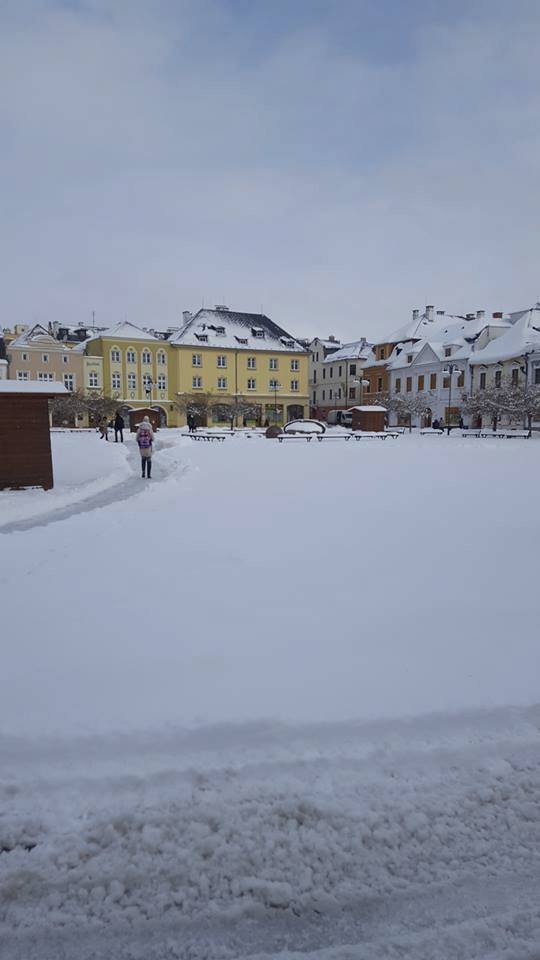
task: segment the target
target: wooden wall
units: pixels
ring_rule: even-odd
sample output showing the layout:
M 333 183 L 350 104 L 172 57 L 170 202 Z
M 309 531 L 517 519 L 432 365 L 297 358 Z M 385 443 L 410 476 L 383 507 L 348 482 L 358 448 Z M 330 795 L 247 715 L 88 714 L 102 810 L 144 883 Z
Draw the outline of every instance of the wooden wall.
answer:
M 385 411 L 375 409 L 371 411 L 360 410 L 352 409 L 352 430 L 375 432 L 383 432 L 385 425 Z
M 0 488 L 19 488 L 29 486 L 40 486 L 47 490 L 53 487 L 53 476 L 48 407 L 48 400 L 46 396 L 5 394 L 0 394 Z

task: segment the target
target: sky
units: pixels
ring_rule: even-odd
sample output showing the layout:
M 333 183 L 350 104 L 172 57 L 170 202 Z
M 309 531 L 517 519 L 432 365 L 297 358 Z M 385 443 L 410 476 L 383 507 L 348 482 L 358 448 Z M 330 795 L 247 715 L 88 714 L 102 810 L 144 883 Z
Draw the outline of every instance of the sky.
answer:
M 540 76 L 537 39 L 540 28 L 540 5 L 534 0 L 451 0 L 203 0 L 0 0 L 0 258 L 0 324 L 60 321 L 111 324 L 121 319 L 162 328 L 180 323 L 182 311 L 224 302 L 233 309 L 266 313 L 294 335 L 381 339 L 426 303 L 449 312 L 516 310 L 531 306 L 540 295 Z

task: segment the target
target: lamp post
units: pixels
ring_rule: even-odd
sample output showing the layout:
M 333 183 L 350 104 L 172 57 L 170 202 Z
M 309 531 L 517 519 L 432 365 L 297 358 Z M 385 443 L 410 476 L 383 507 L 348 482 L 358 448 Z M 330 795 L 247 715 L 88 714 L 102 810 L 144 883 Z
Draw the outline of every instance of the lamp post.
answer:
M 151 404 L 152 396 L 152 389 L 154 385 L 154 381 L 150 375 L 146 381 L 145 386 L 145 394 L 147 398 Z
M 353 383 L 360 386 L 360 406 L 363 402 L 363 390 L 365 386 L 369 386 L 370 382 L 369 380 L 360 378 L 353 379 Z
M 461 369 L 456 363 L 449 363 L 443 370 L 443 374 L 448 376 L 449 385 L 448 388 L 448 411 L 447 434 L 449 437 L 451 428 L 450 424 L 452 389 L 452 377 L 456 372 L 461 373 Z
M 274 380 L 271 388 L 274 392 L 274 419 L 276 424 L 278 417 L 277 398 L 277 392 L 281 389 L 281 385 L 278 380 Z

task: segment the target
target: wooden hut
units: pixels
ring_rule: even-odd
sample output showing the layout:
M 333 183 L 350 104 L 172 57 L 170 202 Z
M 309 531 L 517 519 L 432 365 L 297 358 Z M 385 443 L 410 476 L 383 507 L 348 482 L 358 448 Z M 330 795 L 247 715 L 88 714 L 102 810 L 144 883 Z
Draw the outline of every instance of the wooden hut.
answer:
M 151 408 L 144 408 L 136 409 L 132 408 L 129 413 L 130 432 L 136 432 L 140 424 L 143 420 L 145 416 L 148 416 L 153 430 L 154 431 L 158 430 L 160 423 L 160 412 Z
M 10 488 L 17 489 L 36 485 L 48 489 L 53 488 L 53 471 L 51 450 L 48 400 L 67 391 L 63 384 L 55 382 L 0 380 L 0 438 L 2 445 L 2 455 L 0 459 L 0 489 Z
M 353 431 L 374 432 L 383 432 L 385 427 L 385 422 L 387 411 L 385 407 L 377 405 L 354 406 L 350 411 L 352 415 L 351 427 Z

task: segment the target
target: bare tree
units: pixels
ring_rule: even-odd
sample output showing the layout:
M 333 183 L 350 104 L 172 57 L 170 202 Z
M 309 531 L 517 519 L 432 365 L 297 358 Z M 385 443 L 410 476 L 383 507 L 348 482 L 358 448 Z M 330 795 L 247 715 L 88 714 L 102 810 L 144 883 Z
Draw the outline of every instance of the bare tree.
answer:
M 396 413 L 400 419 L 405 419 L 408 424 L 410 433 L 412 430 L 412 420 L 413 416 L 423 416 L 431 411 L 434 399 L 432 394 L 423 392 L 419 393 L 400 393 L 388 394 L 382 403 L 390 410 Z
M 177 394 L 175 403 L 175 407 L 186 416 L 192 414 L 202 423 L 207 421 L 212 408 L 214 398 L 212 392 L 198 392 L 190 394 Z
M 50 401 L 50 409 L 53 419 L 53 423 L 60 424 L 67 422 L 76 423 L 78 417 L 87 415 L 91 423 L 96 423 L 104 417 L 111 417 L 120 405 L 117 399 L 97 393 L 86 394 L 79 390 L 59 396 Z
M 229 421 L 231 429 L 240 421 L 248 418 L 260 420 L 261 416 L 261 405 L 253 400 L 240 396 L 219 400 L 212 404 L 212 413 L 220 419 Z
M 526 385 L 522 387 L 514 386 L 509 379 L 505 378 L 499 385 L 493 384 L 477 392 L 467 399 L 463 409 L 471 416 L 484 419 L 489 417 L 493 430 L 497 430 L 497 424 L 504 414 L 511 422 L 520 422 L 524 424 L 531 430 L 532 421 L 535 417 L 540 416 L 540 387 L 535 385 Z

